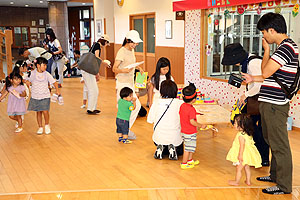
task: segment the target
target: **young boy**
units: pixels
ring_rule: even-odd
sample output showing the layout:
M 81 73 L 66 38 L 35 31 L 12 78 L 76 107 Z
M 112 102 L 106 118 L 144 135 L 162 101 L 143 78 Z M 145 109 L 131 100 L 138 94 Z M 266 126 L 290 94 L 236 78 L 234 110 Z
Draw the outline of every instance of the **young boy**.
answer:
M 136 98 L 133 98 L 133 90 L 128 87 L 125 87 L 121 89 L 120 93 L 120 97 L 121 97 L 118 101 L 118 109 L 116 121 L 117 128 L 117 132 L 119 137 L 118 141 L 126 144 L 130 144 L 133 142 L 129 140 L 128 139 L 129 125 L 129 121 L 131 113 L 135 108 L 136 106 Z
M 194 152 L 196 148 L 197 132 L 197 127 L 204 128 L 206 128 L 206 125 L 201 124 L 196 121 L 196 111 L 192 104 L 196 101 L 197 94 L 196 92 L 196 88 L 194 84 L 190 84 L 190 85 L 184 88 L 183 91 L 183 99 L 185 103 L 182 104 L 180 108 L 179 114 L 180 116 L 181 130 L 184 141 L 184 150 L 183 159 L 181 165 L 181 169 L 187 169 L 194 168 L 194 165 L 200 164 L 198 160 L 193 161 L 192 157 Z

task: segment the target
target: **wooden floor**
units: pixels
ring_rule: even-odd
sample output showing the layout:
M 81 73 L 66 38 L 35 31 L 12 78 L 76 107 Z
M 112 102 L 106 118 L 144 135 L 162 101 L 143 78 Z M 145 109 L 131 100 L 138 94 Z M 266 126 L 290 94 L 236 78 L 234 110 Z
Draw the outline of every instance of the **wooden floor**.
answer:
M 61 106 L 55 103 L 51 103 L 50 123 L 52 130 L 51 135 L 36 135 L 37 123 L 33 112 L 26 113 L 24 131 L 18 134 L 14 133 L 14 122 L 9 119 L 6 113 L 6 102 L 0 104 L 0 200 L 67 200 L 130 199 L 258 199 L 300 199 L 300 166 L 300 132 L 290 131 L 290 141 L 294 160 L 293 193 L 289 195 L 274 196 L 262 194 L 261 189 L 275 184 L 271 183 L 257 182 L 254 177 L 268 174 L 268 168 L 252 169 L 252 186 L 247 186 L 242 180 L 240 187 L 232 187 L 227 185 L 227 181 L 235 176 L 235 168 L 225 158 L 235 136 L 236 131 L 229 126 L 219 126 L 219 134 L 213 138 L 210 131 L 202 131 L 198 136 L 197 148 L 194 158 L 200 160 L 200 165 L 190 170 L 181 170 L 179 166 L 181 160 L 171 161 L 166 158 L 162 160 L 154 160 L 153 155 L 155 148 L 152 139 L 152 126 L 146 122 L 146 118 L 138 118 L 132 130 L 136 133 L 137 139 L 131 144 L 122 144 L 117 142 L 117 136 L 115 132 L 116 102 L 114 80 L 101 80 L 99 84 L 99 107 L 102 112 L 96 116 L 87 115 L 85 110 L 80 108 L 82 101 L 82 86 L 78 78 L 64 79 L 62 91 L 64 97 L 65 105 Z M 145 104 L 146 100 L 143 96 L 141 103 Z

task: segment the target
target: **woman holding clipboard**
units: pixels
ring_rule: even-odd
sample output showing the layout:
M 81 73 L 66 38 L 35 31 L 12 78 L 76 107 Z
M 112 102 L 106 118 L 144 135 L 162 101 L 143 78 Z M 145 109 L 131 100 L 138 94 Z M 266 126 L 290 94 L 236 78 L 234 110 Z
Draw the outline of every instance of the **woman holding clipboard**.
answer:
M 113 68 L 113 72 L 115 73 L 116 77 L 116 81 L 117 101 L 118 101 L 120 97 L 120 90 L 125 87 L 130 87 L 133 91 L 133 97 L 137 99 L 136 102 L 136 108 L 131 112 L 131 116 L 129 122 L 129 129 L 133 125 L 138 115 L 141 105 L 140 101 L 139 101 L 135 92 L 134 81 L 134 76 L 135 68 L 139 69 L 142 74 L 144 69 L 140 66 L 142 65 L 136 66 L 133 64 L 136 63 L 136 59 L 134 51 L 135 47 L 141 42 L 143 42 L 140 38 L 139 33 L 135 30 L 130 30 L 126 35 L 121 48 L 118 51 Z M 130 134 L 133 135 L 135 134 Z

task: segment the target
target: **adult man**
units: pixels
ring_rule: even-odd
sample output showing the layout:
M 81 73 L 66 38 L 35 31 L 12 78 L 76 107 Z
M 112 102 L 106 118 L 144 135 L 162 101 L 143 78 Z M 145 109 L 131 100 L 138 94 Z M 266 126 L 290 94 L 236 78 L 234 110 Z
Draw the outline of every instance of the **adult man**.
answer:
M 289 142 L 286 122 L 287 122 L 289 107 L 289 101 L 278 83 L 274 80 L 274 75 L 276 75 L 280 81 L 290 87 L 294 80 L 298 65 L 298 53 L 299 53 L 297 44 L 287 36 L 287 29 L 285 21 L 282 15 L 273 13 L 267 13 L 258 20 L 257 28 L 263 33 L 262 43 L 264 50 L 264 54 L 261 67 L 262 71 L 262 76 L 251 76 L 247 74 L 244 74 L 247 83 L 254 81 L 263 81 L 260 91 L 259 100 L 261 102 L 259 107 L 262 120 L 262 126 L 264 138 L 271 148 L 272 156 L 270 171 L 270 176 L 258 177 L 256 180 L 270 182 L 275 182 L 277 185 L 264 189 L 262 191 L 269 194 L 287 194 L 292 192 L 292 157 Z M 279 45 L 270 58 L 270 49 L 269 44 L 275 44 Z

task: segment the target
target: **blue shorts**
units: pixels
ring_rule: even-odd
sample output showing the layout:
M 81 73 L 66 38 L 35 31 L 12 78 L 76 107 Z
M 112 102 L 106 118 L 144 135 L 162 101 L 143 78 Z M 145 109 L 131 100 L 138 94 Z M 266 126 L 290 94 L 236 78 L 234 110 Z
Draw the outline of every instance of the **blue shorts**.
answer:
M 123 134 L 124 135 L 128 135 L 129 129 L 129 122 L 128 120 L 124 120 L 117 118 L 116 117 L 116 122 L 117 128 L 116 132 L 119 133 Z

